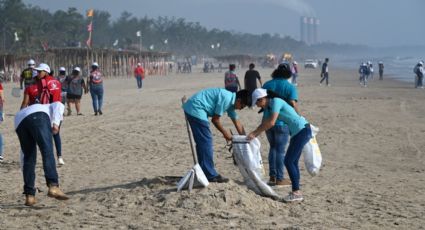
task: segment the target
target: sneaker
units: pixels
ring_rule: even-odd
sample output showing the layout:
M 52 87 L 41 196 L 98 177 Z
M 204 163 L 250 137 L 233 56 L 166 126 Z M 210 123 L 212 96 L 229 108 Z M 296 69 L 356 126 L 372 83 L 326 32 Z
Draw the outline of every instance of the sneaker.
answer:
M 299 202 L 303 201 L 303 197 L 302 194 L 295 194 L 292 192 L 287 195 L 287 196 L 283 198 L 284 202 L 288 203 L 293 202 Z
M 65 164 L 63 159 L 64 158 L 60 157 L 58 159 L 58 164 L 60 165 L 64 165 Z
M 290 184 L 292 184 L 290 180 L 286 179 L 281 179 L 283 180 L 276 180 L 276 187 L 288 187 L 292 185 Z
M 225 183 L 229 182 L 229 179 L 224 177 L 220 175 L 218 175 L 218 176 L 208 180 L 210 181 L 208 182 L 215 183 Z
M 81 112 L 76 114 L 79 116 L 82 116 L 83 114 Z
M 267 184 L 270 186 L 275 186 L 276 184 L 276 177 L 272 176 L 270 176 L 269 182 Z
M 60 200 L 68 200 L 69 198 L 62 192 L 58 186 L 49 186 L 48 195 L 50 197 Z
M 95 112 L 94 115 L 97 116 L 98 114 L 98 112 Z
M 104 113 L 100 110 L 98 111 L 99 115 L 102 115 Z
M 35 205 L 36 201 L 35 196 L 33 195 L 26 195 L 25 205 L 27 206 L 31 206 Z

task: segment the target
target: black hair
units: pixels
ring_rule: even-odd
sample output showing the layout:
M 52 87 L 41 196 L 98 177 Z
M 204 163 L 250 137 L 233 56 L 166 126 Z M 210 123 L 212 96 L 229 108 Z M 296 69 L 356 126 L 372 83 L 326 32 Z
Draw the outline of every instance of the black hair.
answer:
M 288 79 L 292 76 L 292 72 L 290 67 L 288 63 L 281 63 L 273 72 L 271 76 L 273 78 L 279 78 Z
M 254 69 L 255 68 L 255 64 L 254 63 L 250 63 L 249 66 L 250 69 Z
M 234 64 L 229 64 L 229 68 L 230 70 L 234 70 L 236 67 L 236 65 Z
M 248 91 L 249 90 L 244 89 L 239 91 L 236 94 L 236 99 L 240 99 L 241 103 L 246 106 L 247 106 L 251 105 L 250 100 L 251 102 L 251 97 Z

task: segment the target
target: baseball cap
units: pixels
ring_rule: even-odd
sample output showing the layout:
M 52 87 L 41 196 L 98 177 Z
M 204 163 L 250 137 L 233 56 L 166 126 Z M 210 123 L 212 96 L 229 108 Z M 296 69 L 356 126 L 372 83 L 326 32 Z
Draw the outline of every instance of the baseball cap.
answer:
M 35 66 L 35 61 L 32 59 L 31 59 L 27 62 L 28 66 Z
M 141 63 L 137 63 L 137 66 L 141 66 Z
M 48 73 L 52 72 L 51 71 L 50 68 L 47 64 L 43 63 L 40 63 L 38 67 L 35 68 L 35 70 L 40 71 L 44 71 Z
M 267 91 L 266 89 L 258 88 L 252 93 L 252 102 L 251 107 L 254 107 L 258 99 L 262 98 L 267 96 Z
M 59 70 L 61 72 L 66 72 L 66 71 L 65 67 L 60 67 Z
M 98 67 L 99 66 L 97 62 L 93 62 L 92 65 L 93 66 Z
M 80 67 L 75 67 L 74 66 L 73 71 L 76 71 L 81 72 L 81 71 Z

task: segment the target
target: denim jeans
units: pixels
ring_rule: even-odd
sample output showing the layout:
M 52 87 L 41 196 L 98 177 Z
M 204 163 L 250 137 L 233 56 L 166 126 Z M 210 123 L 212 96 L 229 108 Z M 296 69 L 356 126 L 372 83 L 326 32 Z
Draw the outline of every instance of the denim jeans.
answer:
M 137 87 L 140 89 L 142 88 L 142 77 L 140 76 L 136 76 L 137 83 Z
M 293 73 L 292 76 L 292 84 L 297 84 L 297 80 L 298 74 L 297 73 Z
M 298 164 L 304 145 L 312 138 L 310 125 L 308 125 L 295 135 L 296 136 L 291 137 L 289 147 L 288 147 L 284 161 L 287 170 L 292 183 L 292 191 L 296 191 L 300 189 L 299 180 L 300 182 L 300 173 Z
M 190 125 L 192 132 L 196 145 L 196 150 L 199 164 L 208 180 L 210 180 L 220 175 L 216 171 L 214 165 L 213 143 L 212 134 L 209 126 L 210 126 L 209 122 L 197 118 L 185 113 L 188 121 Z
M 57 156 L 58 158 L 62 156 L 61 142 L 60 131 L 60 126 L 62 125 L 59 125 L 59 132 L 57 134 L 53 134 L 53 138 L 57 154 Z
M 92 103 L 94 111 L 95 112 L 101 111 L 102 110 L 103 98 L 104 91 L 103 88 L 103 84 L 91 84 L 90 87 L 90 92 L 92 99 Z
M 3 136 L 0 132 L 0 156 L 3 156 Z
M 266 131 L 266 135 L 270 145 L 269 156 L 268 154 L 269 168 L 269 176 L 274 177 L 278 180 L 284 179 L 284 168 L 285 146 L 287 145 L 289 137 L 289 130 L 287 125 L 277 125 Z
M 23 168 L 24 190 L 24 194 L 31 195 L 35 195 L 35 171 L 37 152 L 37 144 L 39 148 L 42 156 L 43 167 L 47 186 L 53 186 L 58 185 L 58 177 L 53 150 L 51 123 L 49 116 L 43 112 L 37 112 L 29 115 L 23 119 L 16 130 L 20 143 L 21 150 L 24 154 Z
M 324 73 L 322 78 L 320 82 L 321 84 L 325 79 L 326 81 L 326 85 L 329 85 L 329 74 L 328 73 Z
M 229 87 L 225 87 L 225 89 L 231 92 L 232 92 L 236 93 L 238 90 L 238 86 L 227 86 Z

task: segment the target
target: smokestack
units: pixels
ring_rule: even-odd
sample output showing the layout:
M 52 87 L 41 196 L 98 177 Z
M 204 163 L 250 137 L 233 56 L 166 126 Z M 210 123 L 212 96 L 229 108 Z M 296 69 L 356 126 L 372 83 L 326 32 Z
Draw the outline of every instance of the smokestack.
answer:
M 310 17 L 308 17 L 307 20 L 307 44 L 309 44 L 309 45 L 313 43 L 313 32 L 314 22 L 314 18 Z
M 316 44 L 318 43 L 318 28 L 320 24 L 320 23 L 319 19 L 315 18 L 314 17 L 313 33 L 313 42 L 311 43 Z
M 308 44 L 308 17 L 302 16 L 300 18 L 300 40 Z

